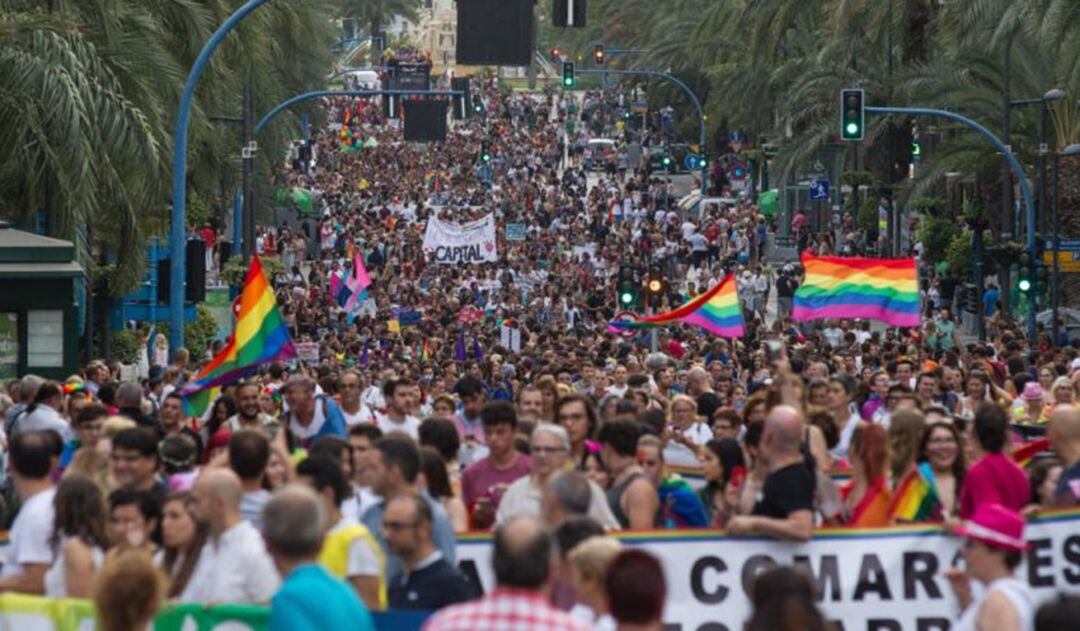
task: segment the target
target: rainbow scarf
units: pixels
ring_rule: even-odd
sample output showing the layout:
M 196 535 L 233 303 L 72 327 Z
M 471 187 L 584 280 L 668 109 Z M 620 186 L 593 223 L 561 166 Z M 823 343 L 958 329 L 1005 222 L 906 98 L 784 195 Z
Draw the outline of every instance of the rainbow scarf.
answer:
M 729 274 L 716 286 L 672 311 L 642 318 L 635 321 L 613 321 L 609 323 L 609 331 L 617 333 L 630 328 L 645 328 L 668 325 L 680 322 L 696 325 L 715 335 L 732 338 L 742 337 L 745 333 L 735 278 Z
M 897 522 L 939 521 L 942 517 L 942 505 L 936 489 L 933 472 L 928 463 L 923 463 L 908 472 L 901 481 L 894 494 L 888 512 L 892 519 Z
M 845 319 L 862 318 L 879 320 L 890 326 L 905 327 L 919 327 L 921 322 L 918 277 L 915 258 L 891 259 L 820 257 L 803 254 L 802 262 L 807 275 L 795 294 L 793 320 L 806 321 L 826 318 Z
M 199 416 L 208 408 L 217 389 L 241 379 L 259 365 L 267 362 L 291 359 L 297 356 L 293 342 L 277 308 L 274 294 L 264 273 L 258 256 L 253 256 L 239 300 L 239 306 L 234 330 L 227 343 L 222 349 L 180 393 L 186 398 L 188 414 Z

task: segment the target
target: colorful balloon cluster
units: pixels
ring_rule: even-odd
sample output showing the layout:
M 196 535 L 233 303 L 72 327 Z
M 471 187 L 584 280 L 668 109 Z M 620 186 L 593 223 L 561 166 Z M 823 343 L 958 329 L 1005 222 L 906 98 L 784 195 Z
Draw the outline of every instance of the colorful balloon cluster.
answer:
M 352 116 L 351 112 L 346 111 L 344 120 L 339 135 L 341 141 L 340 146 L 341 150 L 347 153 L 353 153 L 358 149 L 362 148 L 364 141 L 360 130 L 354 127 L 352 123 Z

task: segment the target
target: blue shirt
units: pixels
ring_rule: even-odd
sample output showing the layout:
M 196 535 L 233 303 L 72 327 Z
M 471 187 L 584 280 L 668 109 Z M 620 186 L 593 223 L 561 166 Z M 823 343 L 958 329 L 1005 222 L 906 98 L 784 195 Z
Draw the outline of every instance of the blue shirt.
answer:
M 331 575 L 318 564 L 306 564 L 298 567 L 288 576 L 271 602 L 271 610 L 268 631 L 324 631 L 328 629 L 349 629 L 355 631 L 376 631 L 370 614 L 352 587 Z

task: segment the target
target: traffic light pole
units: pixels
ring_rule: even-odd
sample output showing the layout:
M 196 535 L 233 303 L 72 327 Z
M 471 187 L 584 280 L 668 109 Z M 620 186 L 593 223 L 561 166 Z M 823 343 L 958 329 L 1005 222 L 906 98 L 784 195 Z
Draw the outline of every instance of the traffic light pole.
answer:
M 699 119 L 700 147 L 703 157 L 706 152 L 707 138 L 704 112 L 700 100 L 685 83 L 673 75 L 665 72 L 645 70 L 603 69 L 576 69 L 577 74 L 595 74 L 604 75 L 608 74 L 651 77 L 664 79 L 674 83 L 689 97 L 697 111 Z M 708 175 L 709 161 L 705 158 L 701 174 L 701 184 L 700 191 L 702 196 L 706 195 L 708 188 Z
M 1026 249 L 1029 257 L 1028 264 L 1028 278 L 1035 279 L 1036 256 L 1036 217 L 1031 184 L 1011 149 L 989 130 L 974 120 L 962 115 L 945 110 L 929 108 L 881 107 L 867 106 L 864 111 L 872 113 L 938 117 L 961 123 L 974 130 L 996 148 L 1007 161 L 1018 180 L 1021 195 L 1024 202 L 1027 228 Z M 1035 343 L 1037 298 L 1031 291 L 1027 319 L 1027 330 L 1029 343 L 1034 349 Z M 982 294 L 983 288 L 978 286 L 975 290 Z

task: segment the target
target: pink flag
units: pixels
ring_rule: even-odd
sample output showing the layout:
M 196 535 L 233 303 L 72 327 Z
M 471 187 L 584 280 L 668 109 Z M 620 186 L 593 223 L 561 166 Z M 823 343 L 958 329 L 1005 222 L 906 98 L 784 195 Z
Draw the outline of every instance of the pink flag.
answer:
M 331 297 L 336 299 L 340 288 L 340 277 L 336 274 L 330 274 L 330 287 L 329 292 Z
M 360 289 L 365 289 L 371 285 L 372 281 L 365 267 L 360 253 L 356 253 L 354 256 L 354 273 L 359 285 Z

